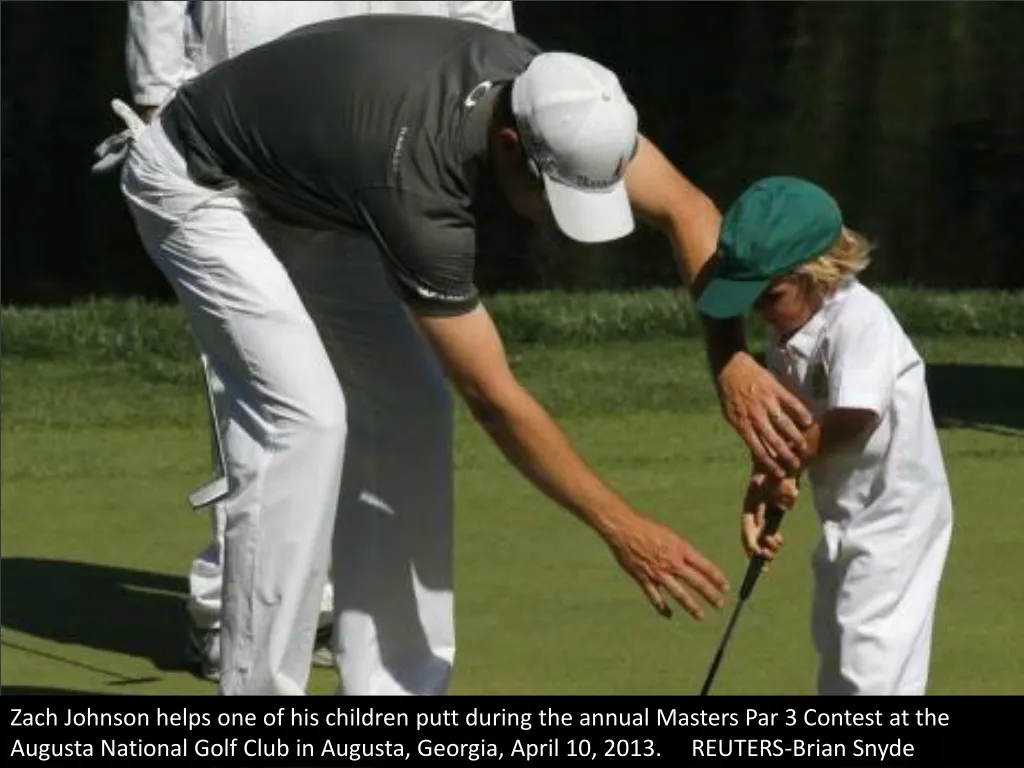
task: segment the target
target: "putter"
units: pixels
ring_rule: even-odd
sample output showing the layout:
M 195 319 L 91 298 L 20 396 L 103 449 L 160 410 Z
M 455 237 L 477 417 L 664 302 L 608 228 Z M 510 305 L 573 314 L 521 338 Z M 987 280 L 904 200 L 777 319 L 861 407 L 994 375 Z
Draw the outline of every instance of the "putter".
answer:
M 738 601 L 731 616 L 710 668 L 706 679 L 700 692 L 701 697 L 707 695 L 716 675 L 732 632 L 742 608 L 752 592 L 765 562 L 765 557 L 758 555 L 752 555 L 745 576 L 740 589 Z M 761 542 L 775 533 L 778 529 L 785 511 L 782 507 L 774 506 L 767 510 L 764 528 L 759 536 Z
M 203 370 L 209 417 L 219 469 L 219 475 L 209 482 L 189 495 L 188 500 L 191 507 L 196 510 L 219 501 L 226 497 L 230 492 L 230 487 L 220 432 L 219 420 L 213 394 L 209 385 L 209 365 L 205 355 L 200 355 Z

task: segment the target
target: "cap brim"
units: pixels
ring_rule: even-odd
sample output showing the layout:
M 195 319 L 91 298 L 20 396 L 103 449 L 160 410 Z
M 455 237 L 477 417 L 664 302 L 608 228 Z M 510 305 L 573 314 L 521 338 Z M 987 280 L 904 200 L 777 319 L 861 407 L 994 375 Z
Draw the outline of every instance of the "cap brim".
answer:
M 720 278 L 712 278 L 697 300 L 696 307 L 701 314 L 714 318 L 728 318 L 743 315 L 750 311 L 758 298 L 771 283 L 771 279 L 761 280 L 737 281 Z
M 557 225 L 566 236 L 579 242 L 592 243 L 612 241 L 629 235 L 635 227 L 633 214 L 624 182 L 620 181 L 608 189 L 599 191 L 587 191 L 568 186 L 552 179 L 545 175 L 544 182 L 551 211 Z

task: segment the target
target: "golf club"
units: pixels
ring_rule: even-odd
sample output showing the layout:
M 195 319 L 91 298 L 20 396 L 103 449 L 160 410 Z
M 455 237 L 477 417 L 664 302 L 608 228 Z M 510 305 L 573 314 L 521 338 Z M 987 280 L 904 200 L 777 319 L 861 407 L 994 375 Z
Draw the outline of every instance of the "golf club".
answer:
M 741 610 L 744 604 L 752 592 L 765 562 L 765 557 L 758 555 L 752 555 L 745 576 L 741 585 L 738 602 L 731 616 L 700 693 L 701 696 L 707 695 L 716 675 L 726 647 Z M 761 544 L 778 530 L 785 511 L 782 507 L 774 506 L 767 511 L 764 527 L 760 535 Z
M 214 443 L 214 448 L 219 467 L 219 475 L 209 482 L 189 495 L 188 500 L 193 509 L 199 509 L 222 500 L 230 493 L 230 487 L 223 447 L 221 441 L 219 419 L 213 394 L 209 385 L 210 379 L 210 373 L 209 364 L 205 355 L 201 355 L 200 359 L 203 371 L 206 391 L 208 412 Z

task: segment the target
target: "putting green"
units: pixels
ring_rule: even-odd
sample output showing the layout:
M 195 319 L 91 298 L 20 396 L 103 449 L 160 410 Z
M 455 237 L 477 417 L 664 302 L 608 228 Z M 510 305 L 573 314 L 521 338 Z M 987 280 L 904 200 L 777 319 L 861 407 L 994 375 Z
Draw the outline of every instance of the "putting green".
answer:
M 202 395 L 194 384 L 148 371 L 63 360 L 45 361 L 4 360 L 2 443 L 2 685 L 5 693 L 35 690 L 207 694 L 215 688 L 183 670 L 185 569 L 208 535 L 208 520 L 187 510 L 185 495 L 208 478 L 208 442 Z M 595 535 L 540 495 L 512 469 L 460 406 L 457 429 L 457 619 L 459 647 L 452 692 L 459 694 L 696 694 L 733 604 L 699 624 L 679 612 L 670 622 L 656 616 Z M 738 544 L 737 513 L 746 466 L 743 447 L 721 419 L 707 379 L 700 344 L 683 340 L 558 349 L 537 347 L 514 350 L 515 368 L 564 427 L 588 461 L 637 506 L 677 528 L 724 569 L 737 587 L 745 564 Z M 918 342 L 932 369 L 933 395 L 954 495 L 956 526 L 936 623 L 931 692 L 936 693 L 1016 693 L 1024 688 L 1024 663 L 1016 640 L 1024 629 L 1017 556 L 1024 545 L 1024 522 L 1016 489 L 1024 456 L 1024 342 L 926 339 Z M 737 627 L 714 688 L 714 694 L 812 693 L 815 664 L 808 634 L 809 554 L 817 533 L 813 511 L 805 498 L 785 522 L 786 546 L 778 564 L 761 580 Z M 315 670 L 309 691 L 328 694 L 336 684 L 333 671 Z

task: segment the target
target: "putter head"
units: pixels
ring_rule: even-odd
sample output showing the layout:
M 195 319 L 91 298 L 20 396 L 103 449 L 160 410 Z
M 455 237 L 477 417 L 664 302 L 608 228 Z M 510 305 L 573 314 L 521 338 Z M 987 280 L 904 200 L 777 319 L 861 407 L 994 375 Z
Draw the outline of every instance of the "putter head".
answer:
M 198 509 L 220 501 L 227 497 L 230 492 L 230 485 L 227 477 L 219 477 L 198 489 L 188 496 L 188 500 L 193 509 Z

